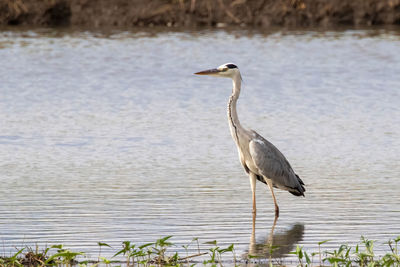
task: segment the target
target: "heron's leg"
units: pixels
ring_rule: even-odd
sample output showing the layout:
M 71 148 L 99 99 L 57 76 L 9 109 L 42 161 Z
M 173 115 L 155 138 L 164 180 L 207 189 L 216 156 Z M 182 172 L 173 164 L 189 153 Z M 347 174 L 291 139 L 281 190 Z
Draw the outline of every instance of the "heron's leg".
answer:
M 275 217 L 279 217 L 279 207 L 278 207 L 276 199 L 274 193 L 273 189 L 273 185 L 271 181 L 272 180 L 266 179 L 265 180 L 267 183 L 269 187 L 270 188 L 274 203 L 275 207 Z
M 253 215 L 253 221 L 254 221 L 256 214 L 256 175 L 253 173 L 251 171 L 249 175 L 251 187 L 252 193 L 253 211 L 252 209 Z
M 249 247 L 249 255 L 257 255 L 257 244 L 255 238 L 255 216 L 253 216 L 252 226 L 252 230 L 251 235 Z
M 272 227 L 270 231 L 270 234 L 268 238 L 268 244 L 272 246 L 273 244 L 273 239 L 274 231 L 277 221 L 278 217 L 276 216 L 275 215 Z

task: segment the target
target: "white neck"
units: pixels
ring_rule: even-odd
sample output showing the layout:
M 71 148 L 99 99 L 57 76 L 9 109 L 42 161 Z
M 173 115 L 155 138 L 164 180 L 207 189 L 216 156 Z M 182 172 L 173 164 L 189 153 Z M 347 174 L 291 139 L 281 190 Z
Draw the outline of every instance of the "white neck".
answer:
M 240 123 L 237 113 L 236 104 L 240 94 L 241 86 L 241 80 L 240 75 L 235 75 L 233 78 L 233 85 L 232 94 L 229 99 L 228 104 L 227 110 L 228 120 L 231 132 L 232 138 L 236 141 L 234 142 L 238 143 L 238 131 L 243 130 L 243 128 Z

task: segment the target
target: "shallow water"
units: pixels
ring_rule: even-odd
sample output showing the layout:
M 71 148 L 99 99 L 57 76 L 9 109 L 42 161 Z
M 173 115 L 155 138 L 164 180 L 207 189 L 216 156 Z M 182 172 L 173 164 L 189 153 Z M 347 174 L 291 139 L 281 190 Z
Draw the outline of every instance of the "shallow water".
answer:
M 248 180 L 239 162 L 235 146 L 231 139 L 226 117 L 226 103 L 231 91 L 230 80 L 195 76 L 191 73 L 233 61 L 240 67 L 244 82 L 238 110 L 242 124 L 257 131 L 272 142 L 284 153 L 307 186 L 306 198 L 298 198 L 280 190 L 276 192 L 281 211 L 274 233 L 274 242 L 283 248 L 278 256 L 284 256 L 298 244 L 311 251 L 317 251 L 319 241 L 330 239 L 322 248 L 334 248 L 343 243 L 356 244 L 361 235 L 377 240 L 378 255 L 385 252 L 384 242 L 400 234 L 399 157 L 400 143 L 400 35 L 395 31 L 384 30 L 331 32 L 279 31 L 266 34 L 243 31 L 159 32 L 131 32 L 119 31 L 107 33 L 43 29 L 0 32 L 0 231 L 1 253 L 6 255 L 25 245 L 48 245 L 62 243 L 70 248 L 87 252 L 90 257 L 98 257 L 97 241 L 110 243 L 115 249 L 103 249 L 102 255 L 111 256 L 125 239 L 140 244 L 150 242 L 170 234 L 179 251 L 196 236 L 203 242 L 216 239 L 223 246 L 235 243 L 237 255 L 256 254 L 265 255 L 273 219 L 274 209 L 269 190 L 262 184 L 258 184 L 257 193 L 258 212 L 255 236 L 251 237 L 251 192 Z

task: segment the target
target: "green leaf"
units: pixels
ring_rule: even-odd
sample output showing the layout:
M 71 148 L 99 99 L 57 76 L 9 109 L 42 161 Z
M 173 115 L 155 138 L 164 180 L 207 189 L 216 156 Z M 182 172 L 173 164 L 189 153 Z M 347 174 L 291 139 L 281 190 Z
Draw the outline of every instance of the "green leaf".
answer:
M 117 252 L 117 253 L 112 256 L 113 257 L 115 257 L 123 253 L 125 255 L 127 251 L 124 249 L 121 250 Z
M 347 247 L 348 246 L 344 244 L 340 246 L 338 252 L 338 254 L 341 254 L 343 250 L 344 251 Z
M 170 258 L 175 262 L 177 262 L 179 258 L 178 252 L 177 252 Z
M 135 248 L 135 244 L 131 245 L 131 242 L 129 241 L 123 241 L 122 244 L 123 244 L 123 248 L 115 254 L 114 253 L 113 257 L 117 257 L 116 256 L 121 254 L 126 255 L 127 253 Z
M 173 245 L 173 243 L 169 242 L 165 242 L 173 236 L 166 236 L 166 237 L 159 239 L 156 241 L 155 245 L 158 246 L 162 247 L 169 246 Z
M 128 249 L 132 246 L 130 244 L 132 243 L 129 241 L 123 241 L 122 244 L 123 242 L 123 247 L 126 249 Z
M 144 244 L 140 246 L 139 245 L 139 249 L 142 249 L 146 247 L 154 245 L 154 243 L 147 243 L 145 244 Z
M 298 245 L 297 245 L 296 250 L 296 254 L 300 260 L 301 258 L 302 260 L 303 256 L 302 247 Z
M 106 243 L 98 242 L 98 246 L 104 246 L 112 248 L 111 246 Z
M 53 245 L 49 248 L 53 248 L 62 249 L 63 247 L 63 245 L 61 244 L 57 245 Z
M 332 241 L 330 240 L 326 240 L 318 242 L 318 245 L 321 245 L 327 242 Z
M 305 251 L 304 254 L 307 264 L 311 264 L 311 261 L 307 253 Z
M 104 257 L 100 257 L 100 259 L 103 263 L 108 264 L 112 263 L 110 262 L 112 261 Z
M 208 241 L 203 244 L 206 244 L 217 245 L 217 241 L 215 240 L 211 241 Z
M 172 237 L 171 235 L 169 236 L 167 236 L 157 240 L 158 243 L 164 243 L 165 242 Z
M 26 248 L 23 248 L 19 250 L 10 258 L 15 259 L 16 259 L 18 255 L 22 253 L 25 249 Z
M 49 257 L 45 262 L 45 264 L 47 264 L 54 260 L 54 259 L 59 258 L 63 258 L 63 260 L 68 261 L 70 261 L 76 257 L 76 256 L 81 255 L 85 255 L 85 253 L 81 252 L 74 252 L 70 251 L 66 250 L 68 251 L 63 251 L 55 254 Z
M 221 255 L 222 254 L 226 252 L 230 252 L 228 251 L 232 252 L 234 248 L 234 246 L 232 243 L 230 246 L 224 249 L 218 249 L 218 251 Z

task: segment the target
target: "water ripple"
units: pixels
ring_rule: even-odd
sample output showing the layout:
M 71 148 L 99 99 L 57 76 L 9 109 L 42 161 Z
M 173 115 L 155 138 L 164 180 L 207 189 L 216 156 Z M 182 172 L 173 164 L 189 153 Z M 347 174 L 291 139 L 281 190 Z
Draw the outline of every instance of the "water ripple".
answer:
M 166 32 L 153 34 L 123 32 L 101 35 L 84 32 L 57 32 L 44 30 L 19 32 L 7 31 L 0 33 L 0 75 L 7 78 L 0 83 L 0 236 L 4 254 L 11 253 L 15 246 L 64 243 L 67 247 L 86 252 L 97 258 L 99 240 L 118 248 L 125 239 L 142 244 L 170 234 L 179 251 L 196 236 L 203 242 L 217 239 L 222 244 L 235 243 L 238 256 L 256 253 L 266 256 L 265 243 L 269 240 L 273 217 L 273 204 L 267 188 L 261 185 L 257 187 L 258 217 L 255 236 L 251 236 L 251 195 L 248 179 L 241 168 L 225 117 L 226 102 L 231 90 L 229 80 L 193 77 L 193 72 L 233 60 L 240 66 L 245 81 L 238 107 L 242 122 L 261 133 L 283 151 L 307 185 L 307 198 L 296 198 L 280 190 L 276 193 L 282 211 L 273 236 L 282 247 L 278 256 L 284 256 L 299 243 L 309 250 L 317 250 L 319 241 L 330 239 L 324 248 L 335 248 L 342 243 L 355 244 L 362 235 L 378 240 L 377 251 L 383 253 L 383 242 L 400 234 L 400 200 L 398 192 L 400 138 L 400 62 L 400 39 L 398 33 L 382 31 L 372 35 L 367 31 L 327 32 L 276 32 L 268 35 L 206 31 L 194 34 Z M 104 256 L 111 255 L 116 251 L 104 250 Z

